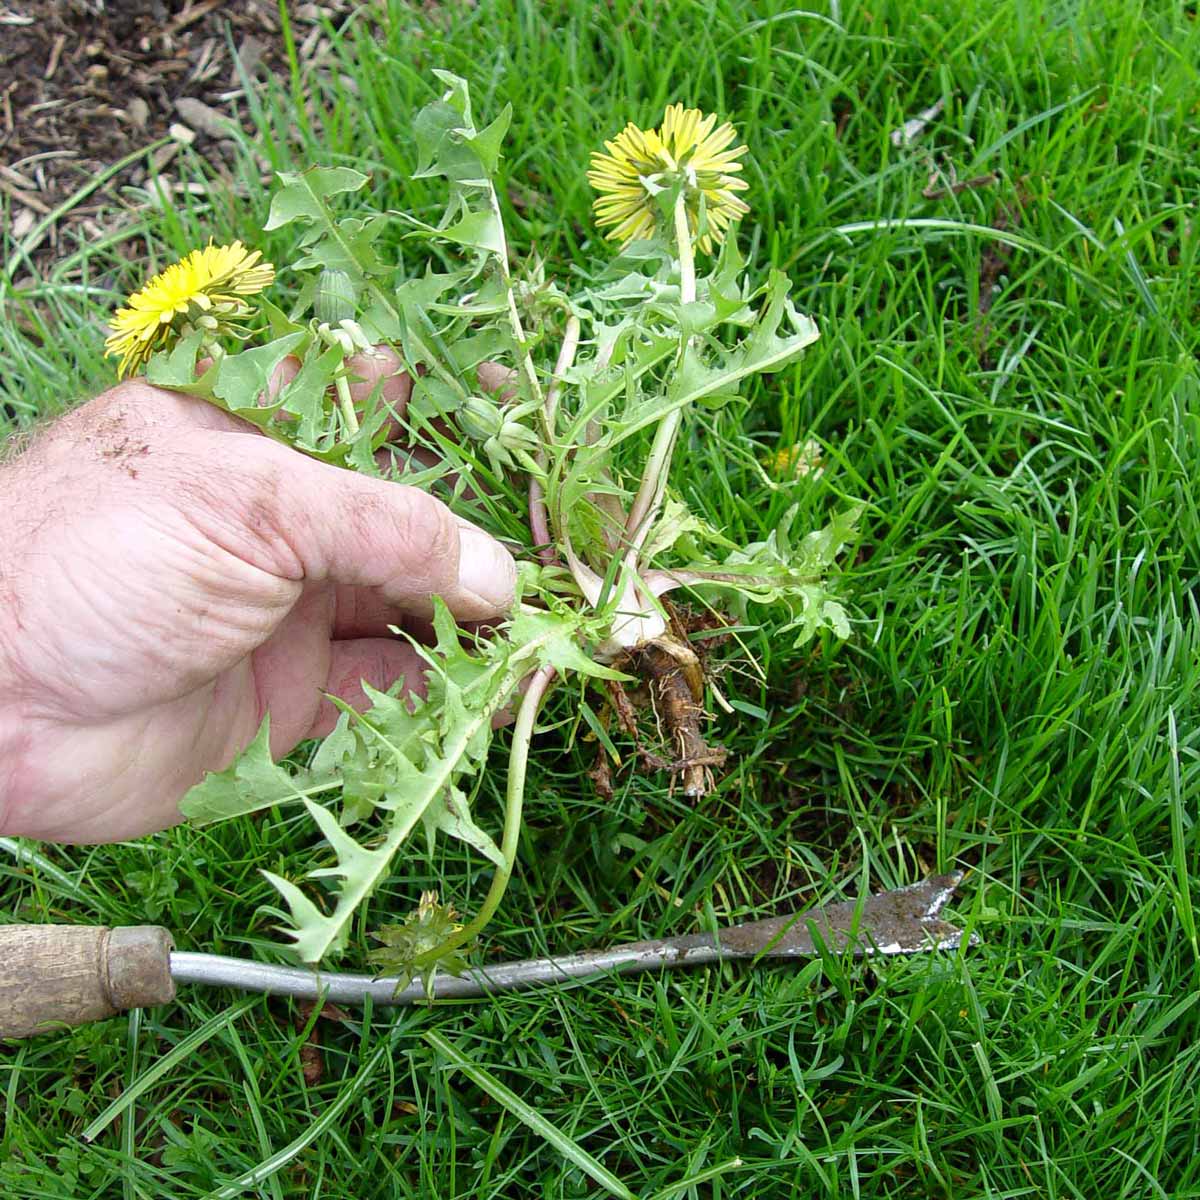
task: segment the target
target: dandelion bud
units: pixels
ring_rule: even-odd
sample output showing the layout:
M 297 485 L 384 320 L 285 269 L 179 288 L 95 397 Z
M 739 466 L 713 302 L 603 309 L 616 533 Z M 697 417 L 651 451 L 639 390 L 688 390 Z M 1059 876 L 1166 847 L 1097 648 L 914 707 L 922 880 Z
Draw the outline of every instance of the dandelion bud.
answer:
M 319 323 L 334 326 L 355 317 L 357 306 L 357 294 L 349 275 L 343 270 L 325 268 L 319 279 L 314 304 L 314 312 Z
M 461 431 L 474 440 L 485 441 L 499 434 L 504 424 L 504 418 L 498 406 L 491 401 L 479 396 L 471 396 L 463 404 L 457 414 Z

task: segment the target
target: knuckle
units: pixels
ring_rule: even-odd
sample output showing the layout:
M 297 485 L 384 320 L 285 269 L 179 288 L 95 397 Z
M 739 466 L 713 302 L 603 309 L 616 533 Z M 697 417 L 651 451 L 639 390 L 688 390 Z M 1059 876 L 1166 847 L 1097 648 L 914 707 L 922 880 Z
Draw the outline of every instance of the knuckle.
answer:
M 452 585 L 458 574 L 459 544 L 457 526 L 449 510 L 434 498 L 416 489 L 397 485 L 390 485 L 398 491 L 393 509 L 396 519 L 395 529 L 398 553 L 397 570 L 394 581 L 403 591 L 413 594 L 428 594 L 440 592 Z

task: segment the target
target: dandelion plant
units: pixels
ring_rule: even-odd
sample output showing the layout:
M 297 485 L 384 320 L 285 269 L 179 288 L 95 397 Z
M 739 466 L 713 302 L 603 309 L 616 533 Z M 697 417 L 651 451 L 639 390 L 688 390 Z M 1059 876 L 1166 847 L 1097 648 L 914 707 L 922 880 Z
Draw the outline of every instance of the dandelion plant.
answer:
M 853 511 L 815 532 L 797 534 L 793 509 L 764 542 L 740 546 L 689 510 L 670 486 L 671 460 L 692 414 L 725 406 L 750 378 L 789 365 L 819 334 L 814 322 L 795 309 L 783 271 L 752 280 L 736 245 L 736 223 L 748 212 L 737 133 L 713 115 L 671 104 L 657 130 L 629 125 L 591 159 L 597 224 L 620 246 L 614 258 L 599 240 L 591 270 L 560 281 L 509 244 L 496 188 L 510 109 L 479 127 L 464 80 L 438 71 L 446 92 L 414 118 L 418 177 L 443 181 L 448 202 L 438 223 L 369 208 L 366 176 L 345 166 L 281 175 L 264 229 L 290 231 L 295 249 L 269 299 L 273 268 L 239 244 L 199 250 L 149 283 L 115 318 L 109 345 L 125 372 L 146 365 L 149 381 L 214 402 L 306 455 L 436 491 L 465 515 L 520 546 L 519 597 L 509 619 L 485 633 L 465 633 L 436 601 L 433 644 L 420 646 L 429 678 L 424 696 L 366 690 L 371 706 L 361 713 L 343 706 L 339 723 L 304 765 L 271 761 L 268 724 L 228 769 L 209 775 L 182 803 L 185 816 L 203 823 L 285 804 L 303 805 L 326 845 L 301 881 L 268 875 L 287 905 L 285 931 L 300 959 L 314 964 L 345 948 L 353 919 L 418 831 L 460 840 L 492 864 L 491 885 L 478 910 L 461 925 L 427 893 L 406 921 L 383 928 L 372 962 L 407 975 L 457 968 L 499 903 L 514 869 L 531 741 L 544 698 L 554 686 L 577 677 L 602 698 L 599 707 L 638 741 L 642 759 L 701 804 L 725 758 L 706 736 L 712 679 L 668 593 L 678 590 L 747 618 L 747 604 L 781 605 L 797 643 L 824 629 L 845 637 L 849 621 L 823 579 L 853 530 Z M 378 388 L 365 402 L 351 400 L 349 359 L 381 342 L 396 348 L 415 384 L 405 413 L 392 412 Z M 473 782 L 487 769 L 495 726 L 507 711 L 513 718 L 502 815 L 473 812 Z M 406 273 L 380 248 L 395 226 L 428 253 L 424 270 Z M 291 356 L 300 365 L 282 386 L 270 386 L 278 365 Z M 497 362 L 510 371 L 498 393 L 483 384 Z M 519 515 L 501 501 L 519 495 Z

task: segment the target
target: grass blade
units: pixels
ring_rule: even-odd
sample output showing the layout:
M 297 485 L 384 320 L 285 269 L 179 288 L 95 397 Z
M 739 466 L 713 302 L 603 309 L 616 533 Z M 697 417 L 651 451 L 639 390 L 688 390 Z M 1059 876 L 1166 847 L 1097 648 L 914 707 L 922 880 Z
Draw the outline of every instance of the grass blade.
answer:
M 489 1072 L 473 1063 L 458 1049 L 436 1032 L 428 1032 L 423 1035 L 425 1040 L 494 1100 L 554 1147 L 566 1158 L 612 1194 L 625 1200 L 637 1200 L 635 1194 L 620 1180 L 565 1133 L 518 1097 L 515 1093 Z
M 81 1134 L 84 1141 L 91 1142 L 118 1117 L 131 1108 L 138 1098 L 163 1077 L 202 1046 L 212 1037 L 261 1001 L 261 997 L 253 996 L 242 1000 L 216 1015 L 182 1039 L 174 1048 L 162 1057 L 88 1125 Z

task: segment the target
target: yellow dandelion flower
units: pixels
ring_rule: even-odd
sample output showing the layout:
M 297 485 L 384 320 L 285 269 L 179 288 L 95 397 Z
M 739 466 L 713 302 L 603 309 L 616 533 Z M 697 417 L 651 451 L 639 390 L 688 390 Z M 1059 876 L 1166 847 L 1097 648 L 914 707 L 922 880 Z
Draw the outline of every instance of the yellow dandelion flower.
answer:
M 643 130 L 631 123 L 611 141 L 605 143 L 607 153 L 594 152 L 587 178 L 599 194 L 594 204 L 598 226 L 611 228 L 606 236 L 623 244 L 647 236 L 665 220 L 655 197 L 674 186 L 684 188 L 689 227 L 694 239 L 698 233 L 702 198 L 708 227 L 696 246 L 707 253 L 722 240 L 730 223 L 749 209 L 737 193 L 749 187 L 738 175 L 744 164 L 739 161 L 748 148 L 733 144 L 738 136 L 730 123 L 717 126 L 717 116 L 677 104 L 668 106 L 659 130 Z
M 168 267 L 127 300 L 127 304 L 116 312 L 109 326 L 110 334 L 105 343 L 106 356 L 119 356 L 118 376 L 122 378 L 144 365 L 156 350 L 166 347 L 189 319 L 212 318 L 204 323 L 215 332 L 221 319 L 239 316 L 250 310 L 242 298 L 262 292 L 274 279 L 274 267 L 262 261 L 260 251 L 248 251 L 239 241 L 227 246 L 209 246 L 194 251 L 179 262 Z
M 766 457 L 764 463 L 769 472 L 777 477 L 787 479 L 797 479 L 809 476 L 820 476 L 824 471 L 824 463 L 822 447 L 815 439 L 810 438 L 803 443 L 780 447 Z

